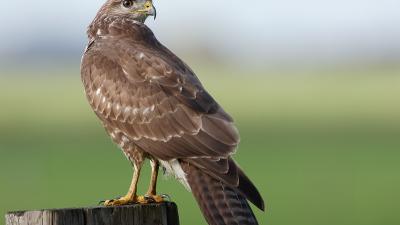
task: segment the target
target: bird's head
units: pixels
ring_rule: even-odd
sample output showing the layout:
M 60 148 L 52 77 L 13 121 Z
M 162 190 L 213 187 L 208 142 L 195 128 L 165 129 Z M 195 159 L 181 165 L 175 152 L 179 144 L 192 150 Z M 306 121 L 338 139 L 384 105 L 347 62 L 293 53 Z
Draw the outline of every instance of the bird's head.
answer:
M 152 0 L 108 0 L 102 8 L 101 11 L 106 14 L 111 15 L 126 16 L 142 23 L 146 20 L 148 16 L 152 16 L 156 19 L 156 10 L 153 4 Z

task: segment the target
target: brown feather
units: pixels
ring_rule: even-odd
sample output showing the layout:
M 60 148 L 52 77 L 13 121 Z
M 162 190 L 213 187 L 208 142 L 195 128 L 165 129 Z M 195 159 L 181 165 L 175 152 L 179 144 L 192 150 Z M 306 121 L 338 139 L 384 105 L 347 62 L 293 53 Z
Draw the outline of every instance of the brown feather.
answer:
M 81 69 L 82 79 L 89 103 L 115 142 L 124 148 L 125 153 L 130 157 L 130 149 L 139 150 L 156 159 L 166 161 L 177 159 L 181 161 L 189 183 L 196 198 L 209 224 L 214 225 L 257 224 L 246 198 L 260 208 L 264 208 L 263 200 L 255 187 L 230 157 L 235 151 L 239 142 L 239 135 L 231 117 L 220 106 L 205 89 L 191 69 L 168 49 L 158 42 L 149 28 L 145 25 L 125 17 L 103 17 L 99 15 L 88 31 L 90 44 L 84 54 Z M 130 146 L 126 147 L 127 142 Z
M 183 169 L 187 175 L 187 179 L 194 195 L 207 221 L 211 225 L 257 225 L 258 223 L 245 197 L 235 188 L 227 185 L 209 175 L 200 169 L 197 168 L 186 162 L 181 163 Z

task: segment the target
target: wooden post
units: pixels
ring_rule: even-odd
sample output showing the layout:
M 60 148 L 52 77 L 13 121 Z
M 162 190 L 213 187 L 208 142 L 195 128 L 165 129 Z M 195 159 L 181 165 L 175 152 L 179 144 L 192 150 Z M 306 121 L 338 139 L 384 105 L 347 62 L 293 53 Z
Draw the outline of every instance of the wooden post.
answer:
M 175 203 L 169 202 L 164 203 L 142 204 L 113 207 L 74 208 L 66 209 L 56 209 L 33 211 L 9 212 L 6 216 L 6 225 L 179 225 L 179 220 L 177 207 Z

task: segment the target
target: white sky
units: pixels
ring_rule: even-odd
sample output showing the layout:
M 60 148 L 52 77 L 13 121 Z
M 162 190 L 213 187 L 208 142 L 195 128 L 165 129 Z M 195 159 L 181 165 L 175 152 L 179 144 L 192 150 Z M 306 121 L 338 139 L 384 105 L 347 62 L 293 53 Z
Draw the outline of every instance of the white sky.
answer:
M 240 58 L 255 56 L 259 59 L 312 58 L 339 58 L 343 56 L 384 57 L 392 55 L 400 56 L 400 0 L 254 0 L 250 1 L 228 0 L 153 0 L 158 12 L 158 19 L 154 22 L 149 20 L 148 25 L 153 29 L 160 41 L 164 43 L 169 47 L 178 51 L 187 51 L 204 48 L 214 54 L 234 57 L 240 52 Z M 86 41 L 84 32 L 86 27 L 93 17 L 103 1 L 95 0 L 79 0 L 57 1 L 52 0 L 20 1 L 3 1 L 0 8 L 1 31 L 0 40 L 0 52 L 22 52 L 26 49 L 46 45 L 53 47 L 58 45 L 75 46 L 79 49 Z

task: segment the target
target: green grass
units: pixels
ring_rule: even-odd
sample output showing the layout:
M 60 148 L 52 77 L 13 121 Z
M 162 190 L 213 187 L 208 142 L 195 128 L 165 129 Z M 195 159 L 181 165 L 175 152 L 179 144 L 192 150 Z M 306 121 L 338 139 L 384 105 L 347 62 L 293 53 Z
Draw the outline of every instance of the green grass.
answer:
M 224 70 L 211 71 L 199 68 L 197 74 L 208 74 L 201 77 L 206 87 L 235 118 L 241 133 L 242 141 L 236 159 L 256 184 L 267 203 L 267 212 L 263 213 L 255 209 L 260 224 L 289 225 L 400 225 L 398 213 L 400 209 L 400 150 L 400 105 L 398 101 L 400 94 L 400 70 L 395 69 L 387 70 L 317 72 L 327 74 L 319 77 L 316 72 L 305 74 L 256 73 L 249 75 L 243 72 L 235 72 Z M 0 215 L 11 210 L 95 205 L 98 201 L 124 194 L 130 182 L 132 168 L 120 151 L 110 140 L 89 108 L 84 97 L 77 70 L 62 70 L 62 75 L 52 76 L 58 71 L 40 71 L 34 76 L 20 76 L 25 72 L 16 72 L 6 77 L 0 77 L 0 198 Z M 176 180 L 159 178 L 159 190 L 163 193 L 168 193 L 178 205 L 182 224 L 205 225 L 198 208 L 191 195 Z M 144 192 L 148 182 L 149 169 L 145 168 L 140 185 L 140 191 Z

